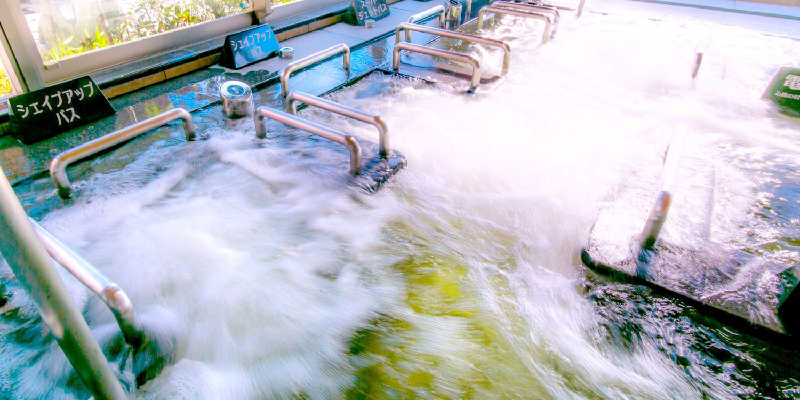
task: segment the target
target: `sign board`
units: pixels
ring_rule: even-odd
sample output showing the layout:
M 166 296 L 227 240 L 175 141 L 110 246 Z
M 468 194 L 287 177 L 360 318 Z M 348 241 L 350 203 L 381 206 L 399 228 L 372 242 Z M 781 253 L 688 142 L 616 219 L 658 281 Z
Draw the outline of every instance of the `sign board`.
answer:
M 238 69 L 256 62 L 264 60 L 278 53 L 280 47 L 273 31 L 269 24 L 264 24 L 226 37 L 222 52 L 221 64 L 226 67 Z
M 63 132 L 113 114 L 115 111 L 103 93 L 89 76 L 86 76 L 45 88 L 15 96 L 9 99 L 11 125 L 11 134 L 25 144 L 33 143 L 56 135 Z
M 775 75 L 770 85 L 762 97 L 771 100 L 778 105 L 785 111 L 800 116 L 800 68 L 782 67 Z
M 390 13 L 386 0 L 351 0 L 350 5 L 350 13 L 349 22 L 362 27 L 367 19 L 378 20 L 388 16 Z

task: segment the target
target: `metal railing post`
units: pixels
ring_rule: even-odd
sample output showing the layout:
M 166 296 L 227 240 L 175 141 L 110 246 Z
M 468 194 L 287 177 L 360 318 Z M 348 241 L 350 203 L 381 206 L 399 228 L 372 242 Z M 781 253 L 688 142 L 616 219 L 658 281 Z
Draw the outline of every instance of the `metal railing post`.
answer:
M 265 139 L 266 135 L 265 118 L 273 119 L 284 124 L 313 134 L 343 145 L 349 150 L 350 173 L 353 175 L 358 175 L 361 167 L 361 148 L 357 140 L 350 135 L 345 134 L 341 132 L 281 111 L 262 106 L 256 109 L 254 113 L 254 120 L 256 137 Z
M 56 340 L 80 378 L 96 399 L 126 399 L 126 395 L 98 345 L 92 336 L 85 320 L 73 303 L 63 283 L 55 270 L 52 262 L 45 249 L 39 241 L 28 217 L 10 185 L 4 173 L 0 167 L 0 247 L 0 251 L 16 277 L 31 297 Z
M 405 30 L 406 32 L 413 31 L 418 31 L 439 36 L 459 39 L 465 41 L 480 43 L 497 46 L 503 50 L 504 54 L 502 72 L 503 75 L 507 74 L 509 68 L 511 53 L 510 46 L 506 43 L 502 41 L 469 34 L 430 27 L 416 24 L 402 23 L 396 28 L 395 39 L 395 45 L 401 40 L 401 31 Z
M 550 15 L 553 17 L 552 24 L 553 22 L 553 28 L 550 37 L 554 37 L 556 34 L 560 20 L 560 14 L 557 8 L 552 6 L 527 3 L 519 3 L 507 0 L 496 0 L 491 3 L 492 6 L 497 6 L 511 9 L 515 9 L 535 13 Z
M 485 14 L 489 13 L 498 14 L 504 14 L 535 19 L 542 20 L 546 25 L 544 32 L 542 41 L 546 43 L 549 38 L 552 27 L 552 22 L 549 16 L 532 12 L 522 11 L 520 10 L 489 5 L 484 7 L 479 11 L 477 27 L 479 30 L 483 28 L 483 21 Z
M 289 78 L 292 73 L 303 68 L 341 53 L 343 53 L 343 66 L 349 77 L 350 71 L 350 47 L 343 43 L 339 43 L 321 51 L 312 54 L 289 64 L 282 72 L 280 76 L 281 88 L 281 93 L 284 98 L 289 94 Z
M 129 297 L 120 287 L 105 276 L 87 261 L 73 251 L 35 221 L 29 219 L 39 239 L 52 259 L 56 261 L 86 287 L 101 299 L 108 307 L 114 316 L 126 342 L 134 348 L 138 348 L 144 341 L 144 333 L 138 325 L 133 305 Z
M 408 23 L 414 23 L 427 17 L 435 14 L 439 12 L 439 26 L 443 28 L 445 27 L 446 19 L 446 10 L 443 5 L 438 5 L 426 10 L 413 15 L 408 19 Z M 411 42 L 411 32 L 406 30 L 406 41 Z
M 316 107 L 375 126 L 378 131 L 379 137 L 379 153 L 381 157 L 386 158 L 389 150 L 388 128 L 380 116 L 368 114 L 356 109 L 327 100 L 307 93 L 297 91 L 293 91 L 287 96 L 285 110 L 293 115 L 297 115 L 297 101 Z
M 473 70 L 471 80 L 469 92 L 473 94 L 480 82 L 481 72 L 480 62 L 472 55 L 427 47 L 405 42 L 395 44 L 393 52 L 393 62 L 392 67 L 394 72 L 398 72 L 400 59 L 399 55 L 401 50 L 405 50 L 458 61 L 466 62 L 472 65 Z
M 659 194 L 646 222 L 641 234 L 641 248 L 647 250 L 652 249 L 656 241 L 667 216 L 671 203 L 671 197 L 670 193 L 666 191 L 659 192 Z
M 66 199 L 70 197 L 70 182 L 66 172 L 66 167 L 73 163 L 91 156 L 114 146 L 133 139 L 152 129 L 170 122 L 176 119 L 181 119 L 187 140 L 194 140 L 196 129 L 190 113 L 182 108 L 175 108 L 165 112 L 85 143 L 79 146 L 65 151 L 57 155 L 51 162 L 49 170 L 53 181 L 61 198 Z

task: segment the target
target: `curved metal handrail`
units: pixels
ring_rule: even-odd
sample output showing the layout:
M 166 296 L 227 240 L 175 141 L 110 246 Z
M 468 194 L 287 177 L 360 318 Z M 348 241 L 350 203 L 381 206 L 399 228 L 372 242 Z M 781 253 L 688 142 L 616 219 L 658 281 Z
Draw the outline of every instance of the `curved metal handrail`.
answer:
M 344 53 L 343 58 L 343 66 L 347 72 L 348 76 L 350 72 L 350 47 L 343 43 L 340 43 L 328 48 L 312 54 L 291 63 L 283 70 L 280 77 L 281 87 L 281 93 L 284 98 L 289 94 L 289 78 L 292 73 L 296 71 L 326 59 L 341 53 Z
M 125 292 L 115 283 L 105 276 L 93 266 L 32 219 L 29 219 L 37 235 L 50 257 L 63 267 L 87 288 L 100 298 L 108 307 L 114 316 L 126 342 L 134 348 L 138 348 L 144 340 L 144 334 L 137 323 L 136 316 L 132 302 Z
M 353 175 L 358 175 L 360 171 L 361 161 L 361 150 L 360 146 L 355 138 L 341 132 L 281 111 L 262 106 L 256 109 L 254 113 L 254 120 L 256 137 L 263 138 L 266 136 L 266 129 L 264 125 L 264 118 L 270 118 L 287 125 L 297 128 L 343 145 L 348 148 L 349 152 L 350 166 L 350 173 Z
M 328 111 L 372 125 L 377 128 L 379 136 L 379 153 L 381 157 L 387 157 L 388 151 L 388 128 L 379 116 L 365 113 L 359 110 L 327 100 L 304 92 L 297 91 L 293 91 L 287 96 L 285 110 L 293 115 L 297 115 L 297 101 L 302 102 L 306 104 L 324 109 Z
M 111 147 L 128 141 L 152 129 L 170 122 L 176 119 L 181 119 L 187 140 L 194 140 L 196 129 L 190 113 L 182 108 L 175 108 L 168 111 L 126 127 L 58 154 L 51 162 L 49 168 L 51 176 L 61 198 L 66 199 L 70 197 L 70 182 L 65 169 L 71 164 L 91 156 Z
M 393 54 L 393 69 L 396 73 L 399 68 L 399 54 L 401 50 L 411 51 L 458 61 L 466 62 L 471 64 L 473 68 L 469 92 L 473 93 L 480 82 L 481 70 L 479 61 L 472 55 L 432 48 L 405 42 L 395 44 Z
M 27 215 L 0 166 L 0 232 L 2 236 L 0 243 L 0 255 L 4 257 L 15 277 L 36 305 L 43 321 L 49 329 L 48 333 L 55 339 L 80 379 L 96 399 L 129 399 L 91 332 L 84 317 L 76 306 L 30 223 Z
M 551 38 L 555 36 L 560 20 L 560 14 L 557 8 L 553 6 L 527 3 L 519 3 L 507 0 L 495 0 L 490 5 L 525 11 L 529 11 L 535 13 L 546 13 L 553 16 L 552 24 L 553 22 L 553 28 L 550 36 Z
M 459 32 L 452 31 L 415 24 L 403 23 L 396 28 L 395 39 L 395 44 L 401 41 L 401 31 L 405 30 L 407 32 L 412 31 L 418 31 L 439 36 L 448 37 L 468 41 L 497 46 L 501 47 L 504 53 L 502 72 L 503 75 L 507 74 L 509 68 L 511 52 L 509 45 L 501 40 L 486 38 L 479 36 L 466 34 Z
M 409 18 L 408 23 L 414 23 L 429 16 L 434 14 L 439 13 L 439 26 L 444 28 L 446 21 L 446 16 L 447 12 L 443 5 L 438 5 L 426 10 L 413 15 Z M 406 41 L 411 42 L 411 32 L 407 31 L 406 34 Z
M 483 25 L 483 18 L 486 13 L 501 14 L 505 14 L 529 18 L 538 19 L 544 21 L 546 25 L 543 37 L 543 42 L 546 42 L 550 36 L 552 25 L 551 19 L 547 16 L 542 14 L 495 6 L 490 5 L 483 7 L 479 12 L 478 17 L 478 29 L 482 29 Z

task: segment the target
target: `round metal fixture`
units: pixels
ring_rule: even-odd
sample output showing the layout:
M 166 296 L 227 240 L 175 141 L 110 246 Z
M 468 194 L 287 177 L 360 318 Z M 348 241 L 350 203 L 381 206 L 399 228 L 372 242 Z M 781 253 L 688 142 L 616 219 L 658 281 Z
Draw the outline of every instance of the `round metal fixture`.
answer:
M 279 54 L 280 58 L 284 59 L 288 59 L 293 58 L 294 53 L 294 49 L 291 47 L 283 47 L 279 50 Z
M 247 116 L 252 114 L 253 107 L 252 90 L 248 85 L 242 82 L 233 80 L 224 82 L 220 87 L 220 93 L 223 103 L 223 111 L 226 116 L 230 118 L 235 118 Z

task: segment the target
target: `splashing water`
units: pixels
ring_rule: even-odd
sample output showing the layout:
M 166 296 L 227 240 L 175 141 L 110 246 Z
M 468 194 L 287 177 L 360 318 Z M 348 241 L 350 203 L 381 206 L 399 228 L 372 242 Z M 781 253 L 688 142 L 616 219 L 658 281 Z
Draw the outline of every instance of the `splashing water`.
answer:
M 775 67 L 800 59 L 800 49 L 793 40 L 698 20 L 651 20 L 640 15 L 587 13 L 579 22 L 565 16 L 555 41 L 539 48 L 540 24 L 511 17 L 484 32 L 487 36 L 509 39 L 513 52 L 510 75 L 470 96 L 377 74 L 331 96 L 332 100 L 381 115 L 390 128 L 392 146 L 408 157 L 408 167 L 377 194 L 367 195 L 346 186 L 346 152 L 333 145 L 271 125 L 268 140 L 255 140 L 251 121 L 238 121 L 233 130 L 211 129 L 208 140 L 172 154 L 174 148 L 153 148 L 123 168 L 76 183 L 86 194 L 73 205 L 48 213 L 43 224 L 125 288 L 143 317 L 174 327 L 179 342 L 175 362 L 136 393 L 140 398 L 641 398 L 654 399 L 755 396 L 770 392 L 758 384 L 760 361 L 702 326 L 674 327 L 686 323 L 681 304 L 619 285 L 599 286 L 587 279 L 577 257 L 602 204 L 624 187 L 658 187 L 665 148 L 677 136 L 718 168 L 711 237 L 731 248 L 759 248 L 765 256 L 796 263 L 800 238 L 797 122 L 777 117 L 760 96 Z M 376 141 L 373 129 L 314 109 L 300 115 Z M 112 317 L 71 282 L 92 326 L 112 326 Z M 65 361 L 53 345 L 30 370 Z M 690 74 L 698 46 L 705 50 L 704 64 L 696 82 Z M 490 62 L 501 59 L 495 49 L 471 46 L 469 50 Z M 696 343 L 706 340 L 723 348 L 712 354 Z M 44 377 L 34 390 L 53 394 Z M 745 361 L 723 362 L 719 353 L 732 354 Z M 624 329 L 627 323 L 641 333 L 635 341 Z M 777 385 L 800 387 L 793 376 Z M 651 202 L 654 192 L 643 192 L 642 201 Z

